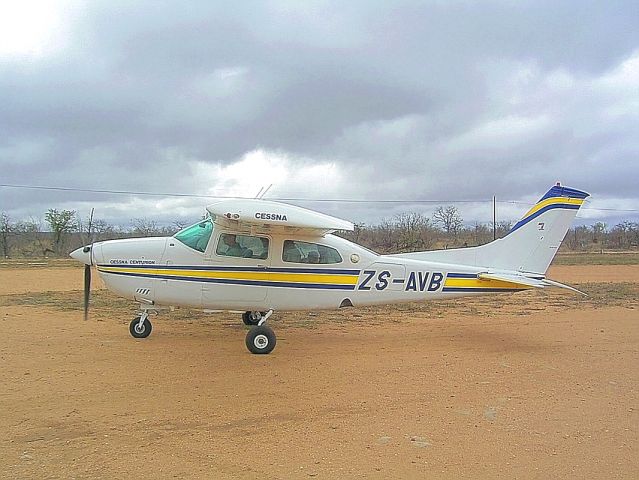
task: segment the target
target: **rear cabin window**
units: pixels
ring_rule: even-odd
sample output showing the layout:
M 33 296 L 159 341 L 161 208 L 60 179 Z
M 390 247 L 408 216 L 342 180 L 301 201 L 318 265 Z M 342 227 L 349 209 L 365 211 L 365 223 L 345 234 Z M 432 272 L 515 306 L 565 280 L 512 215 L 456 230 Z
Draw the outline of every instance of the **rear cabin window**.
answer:
M 222 233 L 216 249 L 217 255 L 234 257 L 260 259 L 265 259 L 268 257 L 269 239 L 265 237 L 250 236 L 244 235 Z
M 306 242 L 289 240 L 284 240 L 282 259 L 284 262 L 297 263 L 320 264 L 334 264 L 342 262 L 342 258 L 338 251 L 334 248 L 318 244 Z
M 204 252 L 212 234 L 213 230 L 213 225 L 212 220 L 208 219 L 191 226 L 187 227 L 174 235 L 174 238 L 191 248 L 199 251 Z

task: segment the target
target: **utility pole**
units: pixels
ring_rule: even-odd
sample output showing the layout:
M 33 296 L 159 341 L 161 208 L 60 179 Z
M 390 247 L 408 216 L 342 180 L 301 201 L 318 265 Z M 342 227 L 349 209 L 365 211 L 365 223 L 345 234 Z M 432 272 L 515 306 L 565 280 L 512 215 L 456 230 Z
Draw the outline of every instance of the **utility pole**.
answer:
M 493 240 L 496 240 L 496 197 L 494 194 L 493 199 Z

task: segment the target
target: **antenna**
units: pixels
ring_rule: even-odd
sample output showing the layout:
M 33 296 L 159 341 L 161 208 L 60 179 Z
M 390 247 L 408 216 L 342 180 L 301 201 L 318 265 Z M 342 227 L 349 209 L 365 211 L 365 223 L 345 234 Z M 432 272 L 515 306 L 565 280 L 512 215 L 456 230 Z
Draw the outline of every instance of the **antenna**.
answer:
M 274 184 L 270 184 L 261 194 L 262 195 L 257 198 L 262 199 L 271 188 L 273 185 Z
M 261 198 L 260 195 L 262 192 L 264 188 L 263 185 L 255 196 L 254 198 L 256 199 Z
M 88 227 L 88 237 L 89 243 L 93 243 L 93 234 L 92 230 L 93 226 L 94 208 L 92 206 L 89 218 Z

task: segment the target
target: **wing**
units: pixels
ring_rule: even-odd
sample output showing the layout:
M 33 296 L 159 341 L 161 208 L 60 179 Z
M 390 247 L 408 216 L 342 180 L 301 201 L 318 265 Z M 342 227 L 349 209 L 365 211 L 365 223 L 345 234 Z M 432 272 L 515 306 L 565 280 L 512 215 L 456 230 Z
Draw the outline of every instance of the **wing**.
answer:
M 351 222 L 300 207 L 277 202 L 254 199 L 234 199 L 225 200 L 209 205 L 206 210 L 213 216 L 215 222 L 225 227 L 238 228 L 246 227 L 257 228 L 268 231 L 283 229 L 287 231 L 296 230 L 308 231 L 308 233 L 326 233 L 337 230 L 354 230 L 354 226 Z

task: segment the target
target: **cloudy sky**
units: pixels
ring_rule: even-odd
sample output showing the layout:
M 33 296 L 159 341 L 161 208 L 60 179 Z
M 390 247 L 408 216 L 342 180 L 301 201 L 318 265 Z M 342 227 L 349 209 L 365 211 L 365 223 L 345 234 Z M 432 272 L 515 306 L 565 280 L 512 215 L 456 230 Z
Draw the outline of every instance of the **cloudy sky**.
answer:
M 491 221 L 491 195 L 498 197 L 500 219 L 515 219 L 556 181 L 588 191 L 594 196 L 580 215 L 582 222 L 639 218 L 639 4 L 635 1 L 379 1 L 325 1 L 199 2 L 141 1 L 39 2 L 25 0 L 0 3 L 0 184 L 0 209 L 15 219 L 41 215 L 49 208 L 72 208 L 84 215 L 94 206 L 97 217 L 123 224 L 141 216 L 169 223 L 176 218 L 197 218 L 210 199 L 23 189 L 5 185 L 28 185 L 86 189 L 254 197 L 261 187 L 272 185 L 267 198 L 399 200 L 403 203 L 293 202 L 356 221 L 374 222 L 403 210 L 429 213 L 433 205 L 410 200 L 477 201 L 456 204 L 467 221 Z

